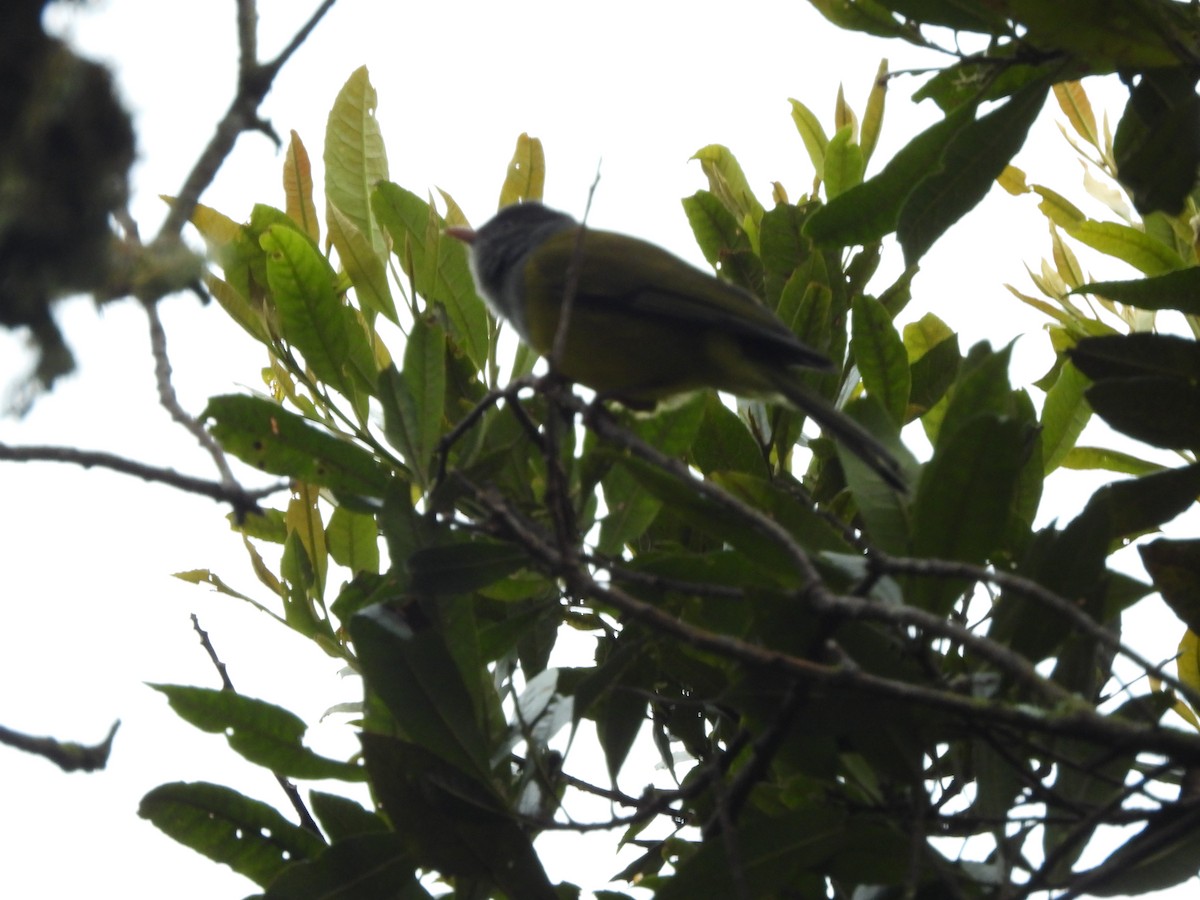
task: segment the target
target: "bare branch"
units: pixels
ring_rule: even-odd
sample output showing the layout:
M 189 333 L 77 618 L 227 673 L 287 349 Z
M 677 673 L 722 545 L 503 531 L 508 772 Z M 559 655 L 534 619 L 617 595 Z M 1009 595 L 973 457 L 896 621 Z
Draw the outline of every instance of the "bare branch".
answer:
M 0 743 L 44 757 L 57 765 L 65 772 L 80 771 L 91 772 L 105 768 L 116 732 L 121 722 L 117 721 L 111 727 L 107 736 L 101 743 L 94 745 L 84 745 L 73 742 L 64 742 L 54 738 L 27 735 L 0 725 Z
M 289 487 L 286 482 L 254 490 L 247 490 L 238 485 L 226 485 L 178 473 L 174 470 L 145 464 L 102 451 L 91 451 L 68 447 L 48 446 L 28 446 L 14 447 L 0 443 L 0 460 L 24 462 L 37 461 L 71 463 L 85 468 L 100 467 L 134 476 L 146 481 L 162 483 L 186 492 L 198 494 L 231 505 L 238 516 L 259 512 L 258 500 Z

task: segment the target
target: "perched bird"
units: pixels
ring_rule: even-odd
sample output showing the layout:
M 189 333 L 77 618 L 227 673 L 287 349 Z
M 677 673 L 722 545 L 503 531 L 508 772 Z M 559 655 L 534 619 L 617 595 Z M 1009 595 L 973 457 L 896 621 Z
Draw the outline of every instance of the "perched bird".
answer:
M 775 314 L 750 293 L 699 270 L 653 244 L 618 233 L 586 229 L 577 250 L 581 227 L 572 217 L 531 201 L 505 207 L 478 230 L 451 226 L 446 233 L 468 244 L 470 262 L 477 288 L 496 313 L 511 323 L 522 340 L 543 356 L 551 357 L 570 277 L 575 280 L 557 372 L 633 409 L 653 409 L 661 400 L 702 389 L 715 389 L 741 396 L 784 400 L 809 416 L 897 490 L 906 490 L 897 461 L 873 436 L 802 382 L 801 370 L 832 370 L 831 360 L 799 340 Z

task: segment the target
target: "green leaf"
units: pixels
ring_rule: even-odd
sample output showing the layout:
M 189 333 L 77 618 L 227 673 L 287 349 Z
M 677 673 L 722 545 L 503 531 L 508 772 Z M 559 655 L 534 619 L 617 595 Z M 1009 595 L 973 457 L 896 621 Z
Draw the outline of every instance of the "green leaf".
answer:
M 1089 381 L 1074 365 L 1064 364 L 1061 369 L 1057 380 L 1047 394 L 1042 416 L 1043 471 L 1047 475 L 1060 465 L 1071 450 L 1091 416 L 1091 410 L 1084 398 L 1084 393 Z
M 641 489 L 630 473 L 620 468 L 613 468 L 601 479 L 608 513 L 602 521 L 598 546 L 602 552 L 618 555 L 626 545 L 640 537 L 654 520 L 661 507 L 661 499 Z M 705 401 L 702 395 L 696 395 L 677 406 L 666 409 L 650 417 L 632 420 L 631 427 L 639 437 L 671 456 L 683 455 L 693 445 L 705 415 Z
M 514 203 L 532 200 L 541 201 L 543 196 L 546 164 L 543 146 L 539 139 L 530 137 L 527 133 L 522 133 L 518 138 L 513 156 L 510 161 L 499 199 L 498 207 L 503 208 Z
M 724 146 L 713 144 L 700 149 L 692 158 L 701 162 L 702 169 L 709 182 L 709 189 L 748 232 L 752 246 L 757 244 L 757 230 L 765 210 L 753 193 L 741 168 L 733 154 Z
M 300 862 L 288 867 L 270 885 L 262 900 L 377 900 L 382 897 L 391 900 L 432 900 L 432 895 L 420 885 L 412 858 L 405 852 L 403 840 L 397 834 L 361 834 L 337 842 L 315 860 Z
M 827 247 L 842 247 L 868 244 L 878 241 L 896 230 L 904 204 L 918 182 L 925 178 L 937 167 L 944 152 L 957 133 L 972 122 L 973 108 L 964 108 L 954 112 L 913 139 L 892 158 L 880 173 L 835 198 L 811 215 L 805 227 L 805 235 L 819 245 Z
M 214 420 L 210 430 L 225 449 L 249 464 L 269 472 L 325 487 L 349 497 L 383 497 L 391 477 L 387 470 L 369 453 L 356 445 L 311 426 L 301 417 L 285 410 L 274 402 L 255 397 L 227 395 L 211 398 L 203 414 L 204 418 Z
M 387 156 L 381 132 L 376 116 L 377 94 L 370 82 L 367 67 L 363 66 L 353 72 L 337 95 L 328 118 L 323 157 L 325 169 L 325 192 L 331 209 L 335 208 L 347 218 L 359 232 L 367 238 L 377 257 L 386 256 L 386 247 L 372 215 L 371 196 L 376 184 L 388 178 Z M 327 217 L 331 235 L 336 227 L 332 213 Z
M 829 141 L 817 117 L 811 110 L 798 100 L 790 99 L 793 120 L 804 144 L 814 168 L 816 179 L 824 180 L 825 156 Z
M 343 506 L 339 506 L 334 509 L 324 533 L 330 556 L 339 564 L 351 570 L 355 574 L 362 572 L 378 573 L 380 565 L 378 538 L 378 527 L 374 516 L 357 513 Z
M 911 387 L 909 400 L 911 417 L 921 417 L 941 402 L 958 377 L 962 363 L 962 357 L 959 350 L 957 336 L 952 334 L 921 355 L 910 366 Z M 916 346 L 909 343 L 909 326 L 905 326 L 904 338 L 911 358 Z
M 460 671 L 440 634 L 432 629 L 416 631 L 399 615 L 381 604 L 356 613 L 348 625 L 370 689 L 382 699 L 408 738 L 454 766 L 485 781 L 491 778 L 489 758 L 491 748 L 476 720 L 472 701 Z
M 1194 811 L 1169 808 L 1156 813 L 1142 830 L 1109 855 L 1106 861 L 1095 868 L 1073 876 L 1073 883 L 1085 885 L 1088 895 L 1100 897 L 1126 896 L 1164 890 L 1178 885 L 1195 877 L 1200 867 L 1200 829 L 1196 829 L 1196 817 Z
M 706 475 L 716 471 L 737 471 L 762 477 L 767 476 L 767 464 L 761 449 L 740 417 L 721 402 L 720 397 L 715 392 L 706 392 L 703 396 L 704 417 L 691 447 L 691 459 L 698 469 Z
M 913 506 L 913 532 L 915 556 L 982 563 L 1002 545 L 1015 501 L 1018 477 L 1030 453 L 1031 436 L 1023 423 L 984 412 L 965 421 L 947 438 L 944 427 L 934 455 L 923 471 Z M 936 579 L 919 582 L 909 602 L 945 615 L 962 588 L 954 582 Z
M 267 256 L 266 265 L 267 277 L 280 318 L 280 324 L 284 339 L 303 354 L 305 361 L 319 379 L 345 393 L 347 389 L 343 368 L 350 354 L 350 332 L 346 315 L 348 311 L 341 303 L 334 286 L 336 275 L 308 237 L 290 227 L 273 225 L 263 234 L 260 241 Z
M 1011 352 L 1011 344 L 998 352 L 978 344 L 970 352 L 962 367 L 959 379 L 953 387 L 946 410 L 938 424 L 936 434 L 930 437 L 938 445 L 950 438 L 961 424 L 982 413 L 1008 414 L 1011 410 L 1012 394 L 1007 375 Z
M 326 846 L 319 837 L 289 822 L 276 810 L 265 804 L 248 798 L 228 788 L 212 784 L 176 782 L 159 786 L 144 795 L 137 813 L 177 841 L 217 862 L 223 863 L 260 885 L 265 886 L 293 861 L 317 857 Z
M 1064 457 L 1061 464 L 1065 468 L 1080 470 L 1102 469 L 1121 474 L 1139 476 L 1161 471 L 1166 467 L 1159 463 L 1152 462 L 1118 451 L 1107 448 L 1085 447 L 1074 446 Z
M 824 177 L 827 197 L 831 200 L 862 183 L 865 167 L 865 161 L 862 150 L 853 140 L 853 128 L 847 124 L 837 132 L 829 142 L 826 151 Z
M 164 694 L 174 711 L 182 718 L 203 731 L 225 735 L 231 748 L 251 762 L 287 777 L 310 779 L 332 778 L 347 781 L 363 781 L 367 773 L 359 766 L 323 757 L 301 745 L 307 727 L 299 717 L 288 711 L 267 702 L 242 696 L 230 691 L 177 685 L 151 684 L 152 688 Z
M 362 309 L 382 314 L 398 325 L 399 320 L 388 279 L 386 265 L 386 255 L 378 254 L 367 238 L 350 219 L 330 202 L 327 207 L 329 235 L 341 263 L 354 286 L 356 296 Z
M 802 233 L 804 223 L 813 206 L 797 207 L 782 202 L 764 214 L 760 228 L 760 251 L 766 304 L 779 311 L 781 293 L 790 279 L 803 275 L 805 288 L 808 281 L 819 277 L 816 268 L 820 263 L 820 257 L 814 254 L 811 243 Z
M 860 31 L 880 37 L 915 39 L 919 33 L 910 24 L 897 21 L 885 4 L 876 0 L 811 0 L 814 7 L 832 23 L 843 29 Z
M 852 308 L 851 346 L 867 393 L 879 401 L 897 425 L 904 424 L 911 386 L 911 377 L 906 350 L 887 310 L 876 299 L 860 294 L 853 299 Z
M 384 181 L 378 184 L 372 196 L 372 208 L 379 222 L 392 238 L 393 250 L 405 274 L 412 279 L 418 294 L 443 306 L 449 318 L 454 340 L 470 358 L 477 370 L 483 370 L 488 360 L 489 335 L 487 310 L 475 290 L 463 243 L 440 233 L 444 223 L 428 203 L 416 195 L 392 183 Z
M 424 488 L 432 482 L 434 458 L 444 430 L 446 386 L 446 350 L 444 333 L 432 317 L 421 317 L 415 321 L 405 351 L 403 371 L 391 366 L 382 373 L 379 382 L 379 397 L 384 416 L 384 434 L 391 446 L 398 450 L 417 476 L 418 483 Z
M 880 63 L 873 82 L 863 117 L 860 142 L 864 164 L 870 160 L 877 143 L 882 126 L 888 83 L 888 62 L 885 58 Z
M 1185 268 L 1186 264 L 1175 250 L 1144 231 L 1119 222 L 1102 222 L 1089 219 L 1063 226 L 1064 231 L 1073 238 L 1105 254 L 1126 262 L 1146 275 L 1157 276 Z
M 762 292 L 762 265 L 752 246 L 750 237 L 744 227 L 722 203 L 716 194 L 706 191 L 699 191 L 691 197 L 683 198 L 682 204 L 701 251 L 710 265 L 720 270 L 723 278 L 747 288 L 759 296 Z
M 1042 108 L 1049 88 L 1050 80 L 1040 80 L 1023 88 L 1002 105 L 956 131 L 940 157 L 938 168 L 921 179 L 905 199 L 897 220 L 897 235 L 903 249 L 906 265 L 914 265 L 945 231 L 979 203 L 991 188 L 993 183 L 1023 144 L 1030 127 Z
M 1133 479 L 1114 482 L 1098 490 L 1089 501 L 1083 515 L 1102 516 L 1110 541 L 1141 534 L 1165 524 L 1191 507 L 1200 493 L 1200 464 L 1193 464 Z

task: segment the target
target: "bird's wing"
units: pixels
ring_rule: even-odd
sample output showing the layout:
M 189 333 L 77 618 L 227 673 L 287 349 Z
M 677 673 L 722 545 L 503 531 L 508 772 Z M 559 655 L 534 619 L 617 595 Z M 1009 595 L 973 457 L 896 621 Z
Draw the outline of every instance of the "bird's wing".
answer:
M 573 302 L 582 305 L 624 306 L 631 315 L 671 320 L 690 329 L 714 328 L 778 354 L 788 363 L 820 369 L 832 368 L 828 357 L 800 341 L 777 316 L 749 292 L 707 274 L 653 244 L 623 235 L 589 229 L 585 234 L 577 290 Z M 566 292 L 568 269 L 575 257 L 578 231 L 573 229 L 549 237 L 531 258 L 525 273 L 530 294 L 553 298 L 559 303 Z

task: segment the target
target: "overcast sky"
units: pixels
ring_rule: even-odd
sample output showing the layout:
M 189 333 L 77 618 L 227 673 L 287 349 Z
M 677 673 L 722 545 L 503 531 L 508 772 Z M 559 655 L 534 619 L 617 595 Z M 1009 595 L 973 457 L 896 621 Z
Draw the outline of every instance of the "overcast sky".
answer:
M 476 223 L 491 215 L 516 137 L 523 130 L 544 140 L 548 164 L 546 202 L 579 215 L 598 165 L 603 175 L 589 218 L 593 225 L 636 233 L 702 264 L 678 200 L 705 185 L 693 152 L 712 142 L 730 146 L 762 199 L 778 179 L 795 199 L 811 186 L 812 170 L 789 114 L 788 97 L 801 99 L 829 126 L 839 81 L 860 114 L 879 60 L 888 56 L 894 69 L 938 62 L 905 46 L 840 32 L 800 0 L 568 3 L 531 0 L 517 6 L 479 0 L 406 4 L 342 0 L 283 72 L 262 111 L 282 137 L 296 129 L 319 170 L 327 110 L 347 76 L 365 63 L 375 84 L 393 180 L 419 193 L 446 188 Z M 200 615 L 240 692 L 282 704 L 314 724 L 330 706 L 359 698 L 360 688 L 333 661 L 242 604 L 170 578 L 177 571 L 209 567 L 240 589 L 256 590 L 243 552 L 217 504 L 110 473 L 50 465 L 1 465 L 4 629 L 0 636 L 1 723 L 25 732 L 98 742 L 117 717 L 123 722 L 107 772 L 65 776 L 41 759 L 1 748 L 6 800 L 0 835 L 6 854 L 0 896 L 240 897 L 253 891 L 252 883 L 180 846 L 135 816 L 143 793 L 173 779 L 218 781 L 283 808 L 284 800 L 269 775 L 242 763 L 220 736 L 204 735 L 177 719 L 145 681 L 216 686 L 215 674 L 192 634 L 189 613 Z M 236 53 L 233 4 L 108 1 L 80 13 L 53 10 L 54 29 L 87 54 L 114 66 L 122 97 L 135 115 L 140 148 L 132 210 L 145 235 L 154 233 L 164 211 L 158 195 L 175 193 L 233 95 Z M 16 444 L 52 443 L 105 450 L 212 478 L 211 463 L 157 406 L 144 317 L 131 301 L 97 311 L 85 300 L 63 305 L 60 318 L 80 368 L 21 421 L 0 420 L 0 440 Z M 926 258 L 903 322 L 934 311 L 962 335 L 962 349 L 983 338 L 999 345 L 1021 335 L 1013 380 L 1025 384 L 1051 361 L 1041 317 L 1014 301 L 1003 282 L 1030 288 L 1024 269 L 1049 252 L 1046 227 L 1032 200 L 996 191 Z M 265 354 L 214 306 L 183 295 L 163 303 L 176 387 L 186 408 L 199 413 L 208 396 L 257 385 Z M 265 136 L 244 135 L 203 202 L 241 221 L 257 201 L 282 206 L 281 156 Z M 1048 107 L 1022 160 L 1032 179 L 1049 183 L 1089 210 L 1077 162 L 1061 140 Z M 919 80 L 896 79 L 873 170 L 938 114 L 907 99 Z M 260 2 L 263 57 L 281 48 L 316 3 Z M 345 757 L 357 747 L 351 729 L 334 716 L 309 733 L 316 750 Z M 579 879 L 578 854 L 560 837 L 541 844 L 552 877 Z M 0 332 L 0 385 L 8 385 L 29 362 L 18 338 Z M 1096 479 L 1067 473 L 1056 511 L 1068 518 Z M 1167 624 L 1138 645 L 1153 658 L 1169 656 L 1179 636 Z M 594 854 L 591 889 L 621 867 L 617 860 Z

